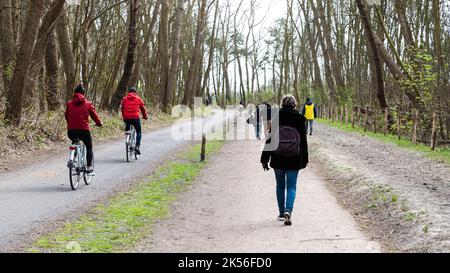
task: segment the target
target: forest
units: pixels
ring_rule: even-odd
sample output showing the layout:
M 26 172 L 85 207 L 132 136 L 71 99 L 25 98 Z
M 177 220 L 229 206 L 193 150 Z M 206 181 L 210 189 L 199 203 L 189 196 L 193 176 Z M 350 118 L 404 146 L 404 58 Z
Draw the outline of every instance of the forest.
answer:
M 173 106 L 178 104 L 191 105 L 197 96 L 223 107 L 228 104 L 269 102 L 278 104 L 283 94 L 292 93 L 301 103 L 309 96 L 319 105 L 368 109 L 387 113 L 389 128 L 395 132 L 396 126 L 402 126 L 405 132 L 411 130 L 415 112 L 419 113 L 418 139 L 424 142 L 429 141 L 434 113 L 438 116 L 438 137 L 441 143 L 448 143 L 450 130 L 450 2 L 446 0 L 385 0 L 377 1 L 355 0 L 142 0 L 84 0 L 76 1 L 54 0 L 0 0 L 0 63 L 2 76 L 0 82 L 0 126 L 24 128 L 38 118 L 54 115 L 60 116 L 76 85 L 82 83 L 87 90 L 87 96 L 101 111 L 113 114 L 118 112 L 121 100 L 129 86 L 136 86 L 145 100 L 150 111 L 170 113 Z M 269 25 L 262 27 L 262 23 L 271 12 L 263 2 L 271 2 L 271 8 L 283 9 L 283 14 Z M 402 122 L 397 124 L 398 115 L 402 115 Z

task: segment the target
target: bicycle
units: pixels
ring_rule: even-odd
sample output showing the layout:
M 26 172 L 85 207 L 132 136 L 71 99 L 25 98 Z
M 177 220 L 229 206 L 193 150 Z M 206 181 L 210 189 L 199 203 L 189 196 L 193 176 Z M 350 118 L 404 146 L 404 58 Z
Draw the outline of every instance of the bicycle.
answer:
M 86 147 L 84 144 L 80 144 L 80 140 L 78 140 L 73 142 L 73 143 L 69 148 L 70 151 L 69 156 L 68 169 L 69 167 L 69 176 L 70 184 L 73 191 L 77 190 L 82 179 L 86 185 L 90 185 L 93 180 L 93 176 L 88 175 L 87 170 Z
M 135 160 L 138 160 L 139 156 L 136 151 L 136 144 L 137 134 L 135 129 L 134 126 L 131 126 L 130 131 L 127 131 L 126 134 L 126 159 L 129 164 L 130 160 L 133 156 L 134 155 Z

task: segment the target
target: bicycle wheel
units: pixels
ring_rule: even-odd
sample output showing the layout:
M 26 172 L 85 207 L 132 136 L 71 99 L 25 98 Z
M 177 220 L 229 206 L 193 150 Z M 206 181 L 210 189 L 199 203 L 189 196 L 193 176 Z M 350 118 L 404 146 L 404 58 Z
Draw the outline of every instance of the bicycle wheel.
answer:
M 83 178 L 86 185 L 90 185 L 92 183 L 94 176 L 91 176 L 87 175 L 86 171 L 87 169 L 87 161 L 86 148 L 87 147 L 83 146 L 84 167 L 83 174 Z M 93 167 L 94 165 L 94 159 L 93 157 L 92 165 Z
M 132 153 L 134 154 L 135 160 L 138 160 L 138 155 L 136 151 L 137 143 L 136 145 L 137 137 L 137 133 L 135 129 L 133 127 L 133 146 Z
M 70 162 L 68 168 L 69 166 L 69 174 L 70 184 L 73 191 L 77 190 L 79 186 L 79 185 L 80 177 L 79 179 L 80 174 L 81 173 L 77 172 L 76 163 L 72 162 Z
M 128 162 L 130 162 L 132 157 L 135 152 L 136 142 L 136 132 L 134 126 L 131 126 L 130 130 L 131 130 L 130 140 L 128 146 Z
M 129 164 L 130 160 L 129 154 L 130 146 L 130 145 L 127 141 L 126 146 L 126 160 Z

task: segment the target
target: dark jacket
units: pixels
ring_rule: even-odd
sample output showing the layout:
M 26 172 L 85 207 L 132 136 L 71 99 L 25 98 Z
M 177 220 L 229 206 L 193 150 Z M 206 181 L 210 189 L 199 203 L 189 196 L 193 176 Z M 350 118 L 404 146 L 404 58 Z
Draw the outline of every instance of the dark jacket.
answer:
M 83 130 L 90 131 L 89 120 L 90 116 L 98 126 L 102 125 L 101 121 L 92 103 L 87 100 L 84 95 L 80 94 L 81 93 L 76 93 L 71 101 L 67 103 L 65 115 L 66 120 L 68 124 L 68 130 Z
M 282 108 L 274 119 L 275 121 L 278 117 L 279 119 L 280 128 L 282 125 L 294 127 L 299 131 L 300 135 L 300 155 L 293 157 L 286 157 L 274 154 L 274 152 L 267 151 L 263 151 L 261 158 L 261 163 L 264 164 L 270 161 L 270 165 L 273 169 L 290 170 L 300 170 L 306 168 L 307 164 L 309 163 L 307 138 L 305 124 L 306 120 L 304 116 L 300 114 L 297 110 Z M 270 144 L 271 140 L 269 138 L 265 144 Z

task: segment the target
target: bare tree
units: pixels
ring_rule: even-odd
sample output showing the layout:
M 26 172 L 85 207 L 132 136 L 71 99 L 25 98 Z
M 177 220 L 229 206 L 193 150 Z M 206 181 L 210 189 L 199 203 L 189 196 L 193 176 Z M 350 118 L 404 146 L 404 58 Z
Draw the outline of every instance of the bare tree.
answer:
M 15 125 L 19 125 L 21 123 L 23 106 L 23 100 L 25 80 L 27 76 L 29 66 L 31 62 L 32 55 L 38 32 L 39 26 L 39 22 L 42 17 L 45 6 L 45 0 L 31 0 L 29 5 L 27 17 L 24 29 L 21 38 L 20 46 L 17 54 L 16 63 L 11 83 L 6 95 L 7 97 L 7 108 L 5 114 L 5 120 Z
M 129 19 L 128 42 L 128 48 L 126 60 L 122 77 L 109 105 L 109 111 L 114 112 L 118 112 L 122 98 L 126 94 L 129 81 L 132 75 L 135 60 L 136 40 L 137 32 L 136 28 L 137 14 L 139 8 L 137 0 L 131 0 L 129 3 Z

